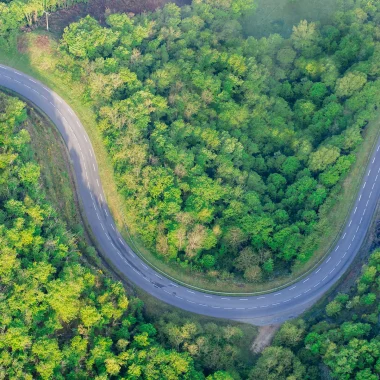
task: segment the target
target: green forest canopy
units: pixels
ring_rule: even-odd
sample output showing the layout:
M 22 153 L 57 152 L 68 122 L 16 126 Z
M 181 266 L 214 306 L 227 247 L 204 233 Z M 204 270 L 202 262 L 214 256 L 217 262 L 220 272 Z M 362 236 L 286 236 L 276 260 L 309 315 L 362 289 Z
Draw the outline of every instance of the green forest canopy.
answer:
M 104 379 L 111 378 L 146 379 L 189 379 L 204 379 L 204 374 L 195 370 L 193 361 L 189 354 L 163 348 L 156 340 L 157 331 L 153 325 L 144 321 L 142 314 L 142 302 L 136 298 L 127 298 L 122 284 L 114 282 L 102 274 L 82 264 L 75 236 L 67 230 L 54 209 L 46 201 L 39 183 L 40 168 L 31 158 L 28 132 L 21 126 L 27 116 L 24 104 L 19 100 L 0 93 L 0 317 L 0 377 L 11 379 Z M 227 380 L 232 378 L 222 372 Z
M 309 321 L 299 320 L 285 322 L 275 337 L 271 347 L 265 349 L 248 377 L 251 380 L 283 380 L 287 379 L 298 380 L 315 380 L 326 378 L 330 375 L 332 379 L 347 380 L 351 379 L 362 380 L 378 380 L 380 376 L 380 335 L 379 316 L 380 308 L 379 304 L 380 288 L 380 250 L 375 250 L 369 259 L 351 292 L 337 294 L 333 301 L 327 304 L 325 310 L 312 313 L 318 317 Z M 328 368 L 329 374 L 322 372 L 322 363 Z
M 57 68 L 85 86 L 85 98 L 94 105 L 106 146 L 112 160 L 119 190 L 124 197 L 133 230 L 137 230 L 146 246 L 163 259 L 221 276 L 239 273 L 249 281 L 260 281 L 278 268 L 288 268 L 311 257 L 327 225 L 326 214 L 331 207 L 331 195 L 339 192 L 341 179 L 349 170 L 355 159 L 355 149 L 362 140 L 362 131 L 373 116 L 379 100 L 379 29 L 377 22 L 380 6 L 379 1 L 359 2 L 351 11 L 336 13 L 334 24 L 321 27 L 306 20 L 295 26 L 290 40 L 274 35 L 259 40 L 242 37 L 239 16 L 254 5 L 249 0 L 229 1 L 205 0 L 180 8 L 172 3 L 153 13 L 130 17 L 125 14 L 112 14 L 107 19 L 107 28 L 88 16 L 66 28 L 60 46 L 61 55 Z

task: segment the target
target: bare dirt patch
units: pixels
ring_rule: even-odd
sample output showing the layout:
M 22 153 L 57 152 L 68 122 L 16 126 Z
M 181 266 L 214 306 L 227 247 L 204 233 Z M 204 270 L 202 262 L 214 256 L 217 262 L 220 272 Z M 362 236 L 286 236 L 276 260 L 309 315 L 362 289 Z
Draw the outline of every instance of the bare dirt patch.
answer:
M 251 351 L 256 354 L 261 353 L 264 349 L 270 345 L 275 334 L 278 330 L 280 328 L 281 324 L 274 324 L 276 325 L 263 326 L 259 328 L 259 332 L 257 336 L 253 342 L 251 347 Z
M 173 2 L 180 6 L 191 3 L 191 0 L 91 0 L 86 3 L 79 3 L 67 9 L 62 9 L 50 14 L 49 19 L 49 30 L 54 33 L 60 35 L 62 34 L 65 27 L 71 23 L 77 21 L 81 18 L 89 15 L 98 20 L 101 24 L 105 24 L 106 15 L 113 13 L 139 13 L 153 11 L 158 8 L 164 6 L 166 3 Z M 45 17 L 41 17 L 37 24 L 40 27 L 46 29 L 46 21 Z
M 22 53 L 26 53 L 28 49 L 28 42 L 26 36 L 22 35 L 17 39 L 17 48 L 18 52 Z

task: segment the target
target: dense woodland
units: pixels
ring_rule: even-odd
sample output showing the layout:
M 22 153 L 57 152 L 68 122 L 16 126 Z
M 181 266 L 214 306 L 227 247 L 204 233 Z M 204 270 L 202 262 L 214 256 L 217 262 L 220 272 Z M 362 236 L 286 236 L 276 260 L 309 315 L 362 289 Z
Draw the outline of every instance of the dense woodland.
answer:
M 380 376 L 380 330 L 379 319 L 380 307 L 379 303 L 380 291 L 380 250 L 376 250 L 371 256 L 368 264 L 363 267 L 362 272 L 352 292 L 348 294 L 339 293 L 316 318 L 308 321 L 299 320 L 295 322 L 286 322 L 281 328 L 275 337 L 272 346 L 265 349 L 249 376 L 250 380 L 282 380 L 289 379 L 296 380 L 329 378 L 327 368 L 333 379 L 346 380 L 352 379 L 361 380 L 378 380 Z
M 350 170 L 363 131 L 377 109 L 380 65 L 380 1 L 358 0 L 350 11 L 336 13 L 333 25 L 323 27 L 302 21 L 287 41 L 276 34 L 261 40 L 243 38 L 238 16 L 252 5 L 247 0 L 204 0 L 180 9 L 171 4 L 156 13 L 136 16 L 109 15 L 105 28 L 89 17 L 69 26 L 61 40 L 58 71 L 85 85 L 85 100 L 96 108 L 105 143 L 112 157 L 119 188 L 124 196 L 128 213 L 136 215 L 133 228 L 139 231 L 146 245 L 164 258 L 226 278 L 236 273 L 249 281 L 262 281 L 279 267 L 288 267 L 311 256 L 326 223 L 326 216 L 340 187 L 340 180 Z M 204 324 L 169 313 L 149 322 L 144 318 L 142 301 L 126 295 L 123 287 L 87 264 L 81 256 L 93 254 L 93 249 L 78 241 L 78 237 L 63 224 L 53 207 L 47 202 L 39 179 L 40 169 L 33 161 L 28 134 L 22 125 L 27 116 L 23 102 L 0 93 L 0 378 L 85 379 L 126 378 L 130 379 L 287 380 L 321 379 L 328 372 L 336 379 L 377 380 L 380 376 L 379 302 L 380 290 L 380 250 L 373 253 L 351 292 L 339 293 L 319 315 L 314 313 L 311 319 L 285 323 L 253 366 L 240 350 L 244 337 L 241 329 L 229 325 Z M 0 39 L 28 22 L 29 13 L 12 11 L 26 6 L 35 18 L 47 4 L 10 2 L 0 4 Z
M 0 377 L 13 379 L 26 378 L 104 379 L 111 378 L 148 379 L 204 379 L 202 372 L 209 374 L 208 380 L 252 379 L 259 380 L 289 380 L 320 379 L 321 363 L 327 366 L 336 379 L 377 380 L 380 374 L 379 303 L 380 289 L 380 250 L 374 252 L 364 267 L 353 291 L 349 294 L 339 293 L 326 307 L 325 312 L 310 321 L 286 322 L 277 334 L 271 347 L 266 349 L 252 368 L 240 351 L 243 333 L 239 328 L 226 325 L 222 327 L 212 323 L 204 324 L 169 313 L 154 321 L 154 325 L 146 322 L 142 314 L 142 302 L 134 297 L 127 298 L 122 286 L 84 264 L 80 256 L 91 248 L 81 244 L 83 252 L 78 248 L 77 239 L 61 222 L 56 212 L 46 201 L 39 180 L 39 168 L 32 160 L 28 133 L 22 127 L 26 118 L 25 105 L 20 101 L 0 93 L 0 244 L 0 286 L 2 290 L 0 297 Z
M 351 10 L 336 13 L 333 25 L 321 26 L 303 21 L 295 27 L 289 40 L 276 35 L 261 39 L 243 37 L 239 16 L 254 6 L 251 0 L 204 0 L 180 8 L 171 3 L 157 12 L 130 17 L 125 14 L 110 14 L 104 27 L 89 16 L 67 27 L 60 42 L 60 57 L 56 70 L 84 84 L 84 99 L 95 108 L 106 147 L 112 159 L 117 185 L 124 199 L 132 230 L 138 232 L 145 245 L 163 259 L 224 279 L 237 275 L 251 282 L 261 282 L 312 257 L 328 224 L 328 214 L 341 188 L 341 181 L 355 160 L 355 148 L 361 143 L 363 129 L 374 116 L 379 100 L 380 29 L 377 25 L 380 13 L 380 1 L 358 1 Z
M 165 348 L 157 342 L 157 328 L 144 320 L 142 313 L 142 302 L 136 298 L 127 298 L 123 286 L 84 264 L 81 258 L 83 252 L 78 249 L 77 237 L 70 232 L 60 220 L 56 212 L 46 200 L 39 182 L 40 170 L 37 164 L 32 161 L 28 132 L 21 126 L 27 116 L 24 104 L 19 100 L 0 93 L 0 317 L 0 379 L 98 379 L 117 378 L 140 379 L 187 379 L 191 380 L 204 379 L 201 363 L 196 365 L 200 370 L 195 370 L 192 354 L 177 352 L 169 346 Z M 233 379 L 226 373 L 219 370 L 217 365 L 211 368 L 218 372 L 207 379 Z M 241 337 L 241 332 L 238 328 L 228 327 L 232 332 L 224 334 L 226 340 L 232 342 L 236 334 Z

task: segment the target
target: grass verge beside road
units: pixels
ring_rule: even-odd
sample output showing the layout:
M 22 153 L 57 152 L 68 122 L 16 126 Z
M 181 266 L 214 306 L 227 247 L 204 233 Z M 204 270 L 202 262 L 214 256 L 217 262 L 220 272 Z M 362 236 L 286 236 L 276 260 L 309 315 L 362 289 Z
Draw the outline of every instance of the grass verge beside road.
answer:
M 99 171 L 107 201 L 119 229 L 132 247 L 137 247 L 137 251 L 142 252 L 142 256 L 161 271 L 191 286 L 216 291 L 226 291 L 239 293 L 258 292 L 263 292 L 293 281 L 315 265 L 326 253 L 338 235 L 341 228 L 356 197 L 358 187 L 365 169 L 367 160 L 378 132 L 379 120 L 374 121 L 366 129 L 364 143 L 357 149 L 357 161 L 342 185 L 342 191 L 336 196 L 335 203 L 329 212 L 324 217 L 325 222 L 321 224 L 318 233 L 323 237 L 315 254 L 307 263 L 297 267 L 291 275 L 282 277 L 264 284 L 244 284 L 237 281 L 226 281 L 211 279 L 204 275 L 192 272 L 181 270 L 176 266 L 162 261 L 142 246 L 137 237 L 133 237 L 133 244 L 123 225 L 125 221 L 128 226 L 128 211 L 124 207 L 122 198 L 118 191 L 114 180 L 112 165 L 103 144 L 101 135 L 96 126 L 96 117 L 89 103 L 83 101 L 83 88 L 80 83 L 71 81 L 62 74 L 55 71 L 55 53 L 56 43 L 52 36 L 43 32 L 35 32 L 28 34 L 22 34 L 18 40 L 9 50 L 0 51 L 0 62 L 20 70 L 40 80 L 61 95 L 74 110 L 80 118 L 88 133 L 95 151 L 99 167 Z

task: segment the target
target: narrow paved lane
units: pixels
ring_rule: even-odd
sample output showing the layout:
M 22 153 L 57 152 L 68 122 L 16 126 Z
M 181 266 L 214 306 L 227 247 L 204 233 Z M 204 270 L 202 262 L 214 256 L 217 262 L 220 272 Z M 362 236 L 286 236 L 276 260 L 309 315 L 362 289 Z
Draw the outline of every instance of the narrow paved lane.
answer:
M 380 139 L 378 142 L 370 161 L 357 199 L 348 221 L 336 246 L 323 262 L 308 275 L 298 282 L 280 290 L 260 295 L 244 295 L 236 296 L 225 294 L 212 294 L 176 283 L 152 268 L 133 252 L 120 235 L 116 228 L 105 199 L 100 180 L 95 155 L 87 133 L 78 118 L 64 100 L 40 82 L 27 75 L 8 67 L 0 65 L 0 85 L 16 92 L 29 100 L 46 113 L 61 133 L 68 148 L 75 173 L 80 197 L 91 228 L 101 248 L 116 268 L 138 286 L 155 297 L 167 303 L 192 312 L 211 316 L 251 322 L 259 325 L 279 322 L 298 315 L 311 305 L 337 281 L 348 268 L 360 248 L 369 226 L 380 194 Z

